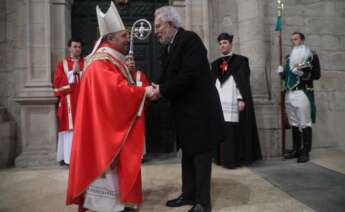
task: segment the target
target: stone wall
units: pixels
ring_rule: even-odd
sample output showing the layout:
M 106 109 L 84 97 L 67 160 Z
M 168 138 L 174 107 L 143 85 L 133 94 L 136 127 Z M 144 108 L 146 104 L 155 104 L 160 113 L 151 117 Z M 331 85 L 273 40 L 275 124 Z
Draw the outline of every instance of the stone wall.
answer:
M 6 12 L 6 1 L 0 1 L 0 29 L 2 29 L 0 32 L 0 104 L 6 105 L 4 104 L 7 103 L 7 96 L 8 98 L 7 89 L 7 75 L 8 75 L 6 67 L 6 50 L 7 44 L 6 40 L 7 36 L 6 31 L 7 33 L 6 27 L 7 23 Z
M 7 0 L 0 2 L 0 25 L 1 29 L 0 34 L 0 105 L 4 106 L 11 111 L 11 115 L 16 115 L 17 109 L 14 104 L 11 103 L 10 99 L 15 96 L 15 79 L 16 71 L 14 67 L 16 62 L 15 57 L 15 53 L 14 49 L 16 44 L 16 35 L 17 17 L 18 13 L 15 7 L 16 4 L 11 3 L 12 1 Z
M 21 147 L 16 134 L 20 132 L 15 130 L 18 129 L 18 120 L 20 116 L 18 105 L 11 100 L 16 94 L 18 74 L 21 71 L 16 68 L 20 63 L 21 61 L 16 58 L 16 52 L 15 50 L 16 46 L 22 44 L 17 42 L 18 34 L 20 34 L 17 21 L 19 12 L 16 7 L 18 3 L 8 0 L 0 1 L 0 29 L 1 27 L 0 36 L 0 108 L 3 112 L 0 114 L 6 114 L 5 118 L 0 116 L 0 125 L 1 129 L 0 131 L 2 155 L 2 159 L 6 154 L 10 156 L 9 161 L 12 161 L 1 167 L 13 165 L 14 157 L 20 153 Z

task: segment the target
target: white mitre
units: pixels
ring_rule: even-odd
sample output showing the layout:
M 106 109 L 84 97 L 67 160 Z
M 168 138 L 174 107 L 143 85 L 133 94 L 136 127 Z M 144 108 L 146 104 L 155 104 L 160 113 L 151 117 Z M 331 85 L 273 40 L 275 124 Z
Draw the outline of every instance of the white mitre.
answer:
M 111 33 L 122 31 L 126 29 L 116 7 L 113 2 L 112 0 L 109 8 L 106 13 L 103 13 L 100 9 L 98 5 L 97 4 L 96 11 L 97 17 L 100 35 L 100 37 L 96 43 L 92 52 L 86 57 L 89 58 L 95 53 L 99 46 L 104 35 Z

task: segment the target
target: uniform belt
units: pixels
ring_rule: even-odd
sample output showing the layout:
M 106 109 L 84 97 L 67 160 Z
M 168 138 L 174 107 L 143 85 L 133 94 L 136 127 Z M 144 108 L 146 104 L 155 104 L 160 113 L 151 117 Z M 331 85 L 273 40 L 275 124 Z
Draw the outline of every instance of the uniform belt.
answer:
M 287 88 L 288 91 L 292 91 L 303 90 L 307 90 L 312 91 L 313 89 L 314 88 L 310 88 L 305 85 L 301 84 L 297 85 L 296 87 L 292 88 Z
M 288 89 L 288 91 L 293 91 L 302 90 L 304 89 L 299 86 L 296 86 L 296 87 Z

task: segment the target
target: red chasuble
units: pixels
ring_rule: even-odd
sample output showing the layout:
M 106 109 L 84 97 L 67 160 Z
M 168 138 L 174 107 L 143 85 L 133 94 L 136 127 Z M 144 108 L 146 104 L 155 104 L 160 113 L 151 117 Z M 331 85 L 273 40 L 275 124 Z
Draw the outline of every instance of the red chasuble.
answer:
M 104 43 L 100 50 L 91 57 L 87 66 L 80 85 L 80 90 L 77 107 L 69 177 L 66 204 L 82 204 L 84 193 L 90 184 L 97 178 L 103 175 L 115 161 L 119 178 L 120 198 L 121 203 L 128 204 L 138 204 L 142 202 L 142 194 L 140 169 L 144 142 L 144 117 L 137 115 L 145 95 L 145 88 L 135 86 L 134 82 L 123 62 L 116 54 L 108 54 L 116 50 L 105 47 Z

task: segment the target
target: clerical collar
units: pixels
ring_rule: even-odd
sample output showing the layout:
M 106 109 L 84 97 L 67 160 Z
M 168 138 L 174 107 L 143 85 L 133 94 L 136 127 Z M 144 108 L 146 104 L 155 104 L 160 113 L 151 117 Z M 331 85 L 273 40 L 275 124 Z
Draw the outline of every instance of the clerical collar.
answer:
M 234 55 L 233 54 L 232 50 L 231 52 L 227 53 L 229 54 L 223 55 L 222 56 L 222 57 L 226 57 Z

